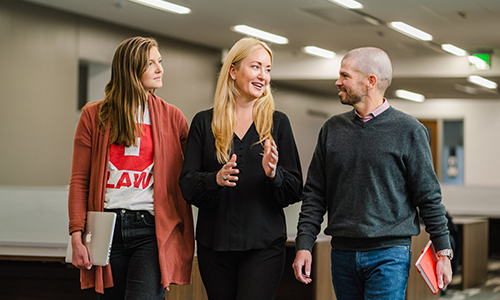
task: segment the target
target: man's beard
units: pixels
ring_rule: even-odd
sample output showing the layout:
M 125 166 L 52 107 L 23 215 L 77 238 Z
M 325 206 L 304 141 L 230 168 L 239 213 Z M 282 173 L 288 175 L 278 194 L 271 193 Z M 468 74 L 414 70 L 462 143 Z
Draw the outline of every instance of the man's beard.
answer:
M 353 106 L 361 101 L 366 94 L 356 93 L 358 94 L 353 93 L 352 90 L 349 90 L 343 89 L 344 93 L 344 98 L 343 100 L 341 96 L 339 96 L 341 103 L 345 105 L 349 105 Z

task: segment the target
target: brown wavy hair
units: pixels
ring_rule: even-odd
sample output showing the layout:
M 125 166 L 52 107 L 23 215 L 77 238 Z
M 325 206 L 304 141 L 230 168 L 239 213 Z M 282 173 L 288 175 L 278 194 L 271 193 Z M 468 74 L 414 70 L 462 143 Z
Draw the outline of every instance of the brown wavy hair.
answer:
M 137 146 L 137 138 L 142 132 L 142 128 L 136 126 L 136 118 L 139 117 L 139 121 L 143 123 L 144 109 L 146 106 L 148 98 L 147 93 L 142 84 L 141 79 L 148 67 L 150 56 L 150 51 L 152 47 L 159 47 L 157 42 L 154 38 L 132 37 L 122 42 L 115 52 L 112 63 L 111 78 L 105 88 L 105 97 L 103 102 L 98 111 L 98 118 L 100 127 L 104 130 L 110 121 L 110 142 L 119 145 L 123 144 L 126 147 Z M 137 116 L 139 107 L 143 108 L 140 116 Z

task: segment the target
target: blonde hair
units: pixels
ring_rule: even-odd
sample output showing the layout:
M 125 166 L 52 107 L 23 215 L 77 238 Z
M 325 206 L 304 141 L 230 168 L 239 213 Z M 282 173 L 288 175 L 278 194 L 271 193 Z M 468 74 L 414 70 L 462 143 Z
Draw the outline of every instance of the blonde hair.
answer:
M 132 37 L 122 42 L 115 52 L 112 63 L 112 67 L 111 78 L 105 88 L 105 98 L 98 111 L 98 118 L 100 127 L 104 131 L 108 122 L 110 122 L 110 144 L 114 143 L 118 145 L 122 144 L 126 147 L 137 146 L 137 138 L 143 132 L 139 125 L 139 133 L 136 122 L 139 107 L 143 107 L 139 122 L 143 122 L 144 110 L 148 99 L 146 91 L 141 83 L 141 79 L 148 67 L 150 56 L 150 51 L 152 47 L 158 47 L 157 41 L 151 38 L 137 37 Z
M 255 51 L 260 49 L 264 49 L 269 53 L 272 65 L 273 56 L 272 52 L 267 44 L 257 39 L 250 37 L 246 37 L 239 40 L 230 50 L 221 68 L 214 98 L 214 104 L 212 124 L 212 131 L 214 135 L 218 162 L 224 164 L 230 160 L 233 144 L 232 145 L 233 135 L 236 125 L 235 96 L 239 94 L 236 88 L 232 88 L 234 82 L 229 74 L 232 64 L 238 70 L 242 61 L 249 55 Z M 274 102 L 269 83 L 259 99 L 254 103 L 253 110 L 254 121 L 256 129 L 259 134 L 259 141 L 257 142 L 262 144 L 267 139 L 273 140 L 271 133 L 273 125 Z

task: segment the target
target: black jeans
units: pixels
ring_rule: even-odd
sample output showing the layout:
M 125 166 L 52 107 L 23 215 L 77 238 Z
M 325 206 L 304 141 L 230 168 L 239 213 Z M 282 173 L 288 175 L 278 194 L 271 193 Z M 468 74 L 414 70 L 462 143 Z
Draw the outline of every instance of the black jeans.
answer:
M 199 267 L 202 279 L 206 289 L 209 300 L 259 300 L 274 299 L 280 283 L 284 267 L 285 259 L 285 247 L 286 239 L 282 239 L 264 249 L 256 249 L 244 251 L 215 251 L 211 248 L 198 244 L 197 249 Z
M 104 294 L 98 294 L 100 300 L 119 300 L 128 299 L 132 300 L 145 299 L 149 300 L 154 299 L 163 299 L 165 291 L 161 283 L 161 277 L 155 228 L 155 217 L 146 211 L 133 211 L 122 209 L 109 210 L 117 213 L 117 218 L 110 258 L 110 262 L 113 276 L 114 286 L 104 290 Z

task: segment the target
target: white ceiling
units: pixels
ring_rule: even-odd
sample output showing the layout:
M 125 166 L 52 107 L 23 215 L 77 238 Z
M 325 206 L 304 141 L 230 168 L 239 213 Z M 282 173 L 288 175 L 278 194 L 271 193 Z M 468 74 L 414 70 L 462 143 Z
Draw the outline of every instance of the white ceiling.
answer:
M 192 13 L 187 15 L 178 15 L 156 10 L 124 0 L 24 0 L 34 3 L 117 24 L 218 49 L 228 48 L 242 36 L 230 30 L 231 26 L 244 24 L 287 37 L 290 43 L 286 45 L 272 45 L 277 53 L 300 51 L 303 46 L 313 45 L 339 53 L 361 46 L 374 46 L 384 49 L 393 60 L 402 61 L 425 57 L 450 56 L 439 49 L 441 44 L 450 43 L 472 53 L 477 52 L 490 52 L 494 54 L 500 52 L 500 0 L 357 0 L 365 6 L 361 11 L 347 10 L 326 0 L 173 0 L 169 1 L 191 8 Z M 392 88 L 404 88 L 425 94 L 427 98 L 465 98 L 500 99 L 498 92 L 476 89 L 476 95 L 464 92 L 464 87 L 475 87 L 465 80 L 465 76 L 438 76 L 430 69 L 428 76 L 415 76 L 395 77 Z M 275 82 L 315 91 L 324 94 L 335 94 L 336 88 L 331 80 L 279 80 Z M 418 41 L 394 31 L 384 24 L 391 21 L 402 21 L 433 35 L 433 42 Z M 487 72 L 485 77 L 500 84 L 500 72 Z M 368 16 L 380 21 L 381 25 L 377 26 L 368 23 L 362 16 Z

